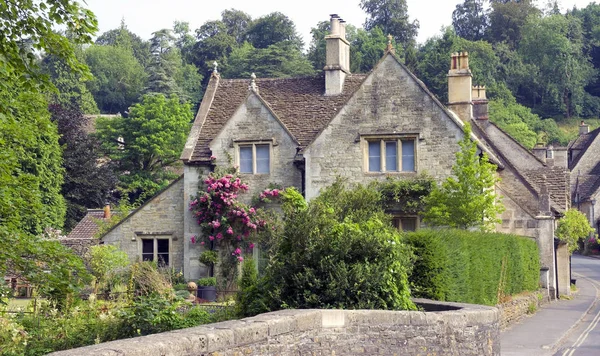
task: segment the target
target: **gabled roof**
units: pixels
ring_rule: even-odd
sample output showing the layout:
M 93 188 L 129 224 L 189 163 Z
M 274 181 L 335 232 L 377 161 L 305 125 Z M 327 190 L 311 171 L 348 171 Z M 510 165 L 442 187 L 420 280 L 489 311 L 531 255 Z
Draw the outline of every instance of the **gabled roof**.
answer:
M 67 236 L 68 239 L 89 239 L 93 238 L 96 233 L 99 229 L 98 220 L 102 220 L 104 216 L 104 212 L 103 209 L 88 209 L 87 213 L 77 225 L 73 229 Z
M 364 80 L 367 76 L 363 74 L 353 74 L 346 77 L 343 94 L 332 96 L 325 96 L 325 79 L 323 75 L 309 77 L 270 79 L 255 79 L 259 91 L 258 95 L 274 114 L 289 131 L 298 143 L 300 148 L 304 148 L 343 106 Z M 202 99 L 210 101 L 207 108 L 201 108 L 194 124 L 198 131 L 191 153 L 188 157 L 181 157 L 189 163 L 196 163 L 209 162 L 211 154 L 209 145 L 225 124 L 247 97 L 249 92 L 250 79 L 222 79 L 214 75 L 209 86 L 214 92 L 204 94 L 213 97 Z
M 584 201 L 593 197 L 600 187 L 600 176 L 593 174 L 579 174 L 577 176 L 573 195 L 578 194 L 580 201 Z
M 570 150 L 581 150 L 577 157 L 570 162 L 569 163 L 569 169 L 572 170 L 576 167 L 582 156 L 584 155 L 591 144 L 596 138 L 600 132 L 600 128 L 598 128 L 586 134 L 580 135 L 573 141 L 569 143 L 568 148 Z

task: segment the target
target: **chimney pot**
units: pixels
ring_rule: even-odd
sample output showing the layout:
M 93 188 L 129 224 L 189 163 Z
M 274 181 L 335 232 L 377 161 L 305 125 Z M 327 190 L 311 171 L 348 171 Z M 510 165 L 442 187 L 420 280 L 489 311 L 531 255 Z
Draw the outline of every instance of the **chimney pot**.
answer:
M 589 132 L 589 125 L 585 124 L 586 123 L 582 120 L 580 125 L 579 128 L 579 136 L 590 133 Z
M 106 203 L 104 208 L 103 211 L 103 217 L 106 221 L 107 220 L 111 218 L 111 212 L 110 203 Z

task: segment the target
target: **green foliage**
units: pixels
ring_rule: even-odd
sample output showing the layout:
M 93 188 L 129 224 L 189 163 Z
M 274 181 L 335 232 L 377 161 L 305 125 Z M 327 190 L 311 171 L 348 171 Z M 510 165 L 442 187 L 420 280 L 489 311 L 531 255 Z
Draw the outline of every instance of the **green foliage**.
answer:
M 286 77 L 312 75 L 314 71 L 310 63 L 305 57 L 299 49 L 289 42 L 278 42 L 265 48 L 254 48 L 251 43 L 246 42 L 241 46 L 233 50 L 228 58 L 228 64 L 226 68 L 223 72 L 224 76 L 230 78 L 249 78 L 252 72 L 260 78 Z
M 136 60 L 145 68 L 151 60 L 150 42 L 143 39 L 130 31 L 127 27 L 124 19 L 122 19 L 119 27 L 115 29 L 110 30 L 103 33 L 96 39 L 95 44 L 103 46 L 112 46 L 121 48 L 132 52 Z
M 367 18 L 365 24 L 365 29 L 369 30 L 378 26 L 386 35 L 390 34 L 395 38 L 397 42 L 402 43 L 405 47 L 410 44 L 414 43 L 419 27 L 419 20 L 409 21 L 408 9 L 406 0 L 361 0 L 360 6 L 367 14 Z
M 483 233 L 460 230 L 432 230 L 422 229 L 405 235 L 407 243 L 412 246 L 417 256 L 413 271 L 409 278 L 414 295 L 440 300 L 478 304 L 495 305 L 501 301 L 504 296 L 517 294 L 526 291 L 534 291 L 538 289 L 540 264 L 537 244 L 534 239 L 513 235 L 497 233 Z
M 246 259 L 242 266 L 242 272 L 239 284 L 240 289 L 236 296 L 236 314 L 240 317 L 249 317 L 268 311 L 266 293 L 264 293 L 264 289 L 259 286 L 263 285 L 264 280 L 259 281 L 256 266 L 252 259 Z
M 182 104 L 176 96 L 167 97 L 159 95 L 146 95 L 142 98 L 142 102 L 131 107 L 128 117 L 102 118 L 97 119 L 97 133 L 103 148 L 110 158 L 118 163 L 120 172 L 129 172 L 129 174 L 122 174 L 120 188 L 129 198 L 134 203 L 138 198 L 142 201 L 152 196 L 159 190 L 167 186 L 176 175 L 165 168 L 178 162 L 181 151 L 185 142 L 193 115 L 189 104 Z
M 129 265 L 129 258 L 125 252 L 112 245 L 99 245 L 95 246 L 91 246 L 86 257 L 92 274 L 96 279 L 97 286 L 109 289 L 111 284 L 119 281 L 115 278 Z
M 461 149 L 456 154 L 457 161 L 452 168 L 453 176 L 447 178 L 440 187 L 436 188 L 426 200 L 426 210 L 424 214 L 424 221 L 435 226 L 455 227 L 465 229 L 475 227 L 487 232 L 494 229 L 495 224 L 499 222 L 498 214 L 505 209 L 499 202 L 495 190 L 495 185 L 499 179 L 496 175 L 496 166 L 490 163 L 485 152 L 480 158 L 477 154 L 477 144 L 471 140 L 471 130 L 469 124 L 465 124 L 464 136 L 459 143 Z
M 210 314 L 205 310 L 197 308 L 192 308 L 186 313 L 181 313 L 177 311 L 185 306 L 184 302 L 167 299 L 162 296 L 154 294 L 135 298 L 129 307 L 122 310 L 120 316 L 124 322 L 124 334 L 131 337 L 142 335 L 146 335 L 189 327 L 211 322 Z
M 400 211 L 406 213 L 419 213 L 423 211 L 425 207 L 425 199 L 435 187 L 435 181 L 430 177 L 423 175 L 415 178 L 401 179 L 397 179 L 389 177 L 384 181 L 373 183 L 374 188 L 381 193 L 382 208 L 386 211 Z
M 269 286 L 265 291 L 269 294 L 269 309 L 290 308 L 318 308 L 381 309 L 394 310 L 415 308 L 411 301 L 407 278 L 411 256 L 410 252 L 401 241 L 399 234 L 389 223 L 389 217 L 383 211 L 379 203 L 379 192 L 359 185 L 351 190 L 345 188 L 343 183 L 338 181 L 305 206 L 295 203 L 293 208 L 284 204 L 285 220 L 284 234 L 272 250 L 271 263 L 267 270 L 265 283 Z
M 568 243 L 569 251 L 571 253 L 577 249 L 579 241 L 583 240 L 595 232 L 594 228 L 591 227 L 586 215 L 576 209 L 569 209 L 558 222 L 558 226 L 554 234 L 562 241 Z
M 213 250 L 206 250 L 201 253 L 201 254 L 199 258 L 199 261 L 205 265 L 211 267 L 218 261 L 218 252 Z
M 489 20 L 488 15 L 485 9 L 483 0 L 465 0 L 463 4 L 458 4 L 452 14 L 452 23 L 457 35 L 465 39 L 472 41 L 482 40 L 489 26 Z
M 299 51 L 302 49 L 303 43 L 296 31 L 295 25 L 291 19 L 279 12 L 274 12 L 259 18 L 250 23 L 246 32 L 247 40 L 256 48 L 267 48 L 275 44 L 283 42 L 287 42 L 294 48 Z
M 527 23 L 529 19 L 539 17 L 541 13 L 532 0 L 525 0 L 523 1 L 492 1 L 491 5 L 492 9 L 489 16 L 490 26 L 487 33 L 487 37 L 490 42 L 495 43 L 506 42 L 514 50 L 521 40 L 523 28 Z
M 93 45 L 85 50 L 85 56 L 86 62 L 94 76 L 93 80 L 87 82 L 88 87 L 101 111 L 105 113 L 123 113 L 139 98 L 146 81 L 146 74 L 143 67 L 134 56 L 132 51 L 121 47 Z
M 91 42 L 91 37 L 97 29 L 97 23 L 95 17 L 91 11 L 83 8 L 79 2 L 70 0 L 46 0 L 33 2 L 28 0 L 16 0 L 0 2 L 0 20 L 3 34 L 0 38 L 0 58 L 3 64 L 0 83 L 0 92 L 11 92 L 16 90 L 12 82 L 5 79 L 11 78 L 17 82 L 19 87 L 23 87 L 24 91 L 36 90 L 38 84 L 48 84 L 47 78 L 40 75 L 38 64 L 35 53 L 44 52 L 58 57 L 66 62 L 67 66 L 76 72 L 82 73 L 86 72 L 85 66 L 80 63 L 75 55 L 73 44 L 78 44 Z M 70 39 L 55 31 L 55 27 L 63 26 L 70 35 Z M 6 113 L 8 108 L 5 100 L 0 100 L 0 112 Z
M 214 277 L 206 277 L 204 278 L 200 278 L 197 282 L 197 286 L 199 287 L 216 286 L 217 284 L 216 278 Z

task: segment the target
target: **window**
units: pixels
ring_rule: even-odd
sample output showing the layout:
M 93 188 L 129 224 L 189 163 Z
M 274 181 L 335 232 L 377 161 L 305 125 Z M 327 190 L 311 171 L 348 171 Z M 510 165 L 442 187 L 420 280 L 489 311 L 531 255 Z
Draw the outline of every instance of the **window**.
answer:
M 415 157 L 415 138 L 391 138 L 389 139 L 367 139 L 368 158 L 367 163 L 367 172 L 416 172 Z
M 259 174 L 270 174 L 270 144 L 266 144 L 247 144 L 239 145 L 239 167 L 240 173 Z
M 157 261 L 159 264 L 167 266 L 169 265 L 170 257 L 170 238 L 142 238 L 141 241 L 142 247 L 142 253 L 141 253 L 143 261 Z
M 418 227 L 418 218 L 413 216 L 395 216 L 392 218 L 392 222 L 393 226 L 402 231 L 416 231 Z

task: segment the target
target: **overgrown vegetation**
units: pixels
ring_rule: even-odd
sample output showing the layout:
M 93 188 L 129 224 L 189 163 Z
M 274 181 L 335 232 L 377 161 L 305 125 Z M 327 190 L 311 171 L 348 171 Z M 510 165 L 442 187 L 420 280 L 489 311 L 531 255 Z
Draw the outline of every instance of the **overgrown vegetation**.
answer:
M 413 296 L 449 301 L 491 305 L 501 302 L 504 296 L 513 295 L 525 291 L 536 291 L 539 285 L 539 254 L 536 241 L 530 238 L 498 233 L 484 233 L 459 230 L 430 230 L 424 229 L 416 232 L 408 233 L 406 239 L 407 243 L 415 248 L 416 259 L 412 274 L 409 278 Z

